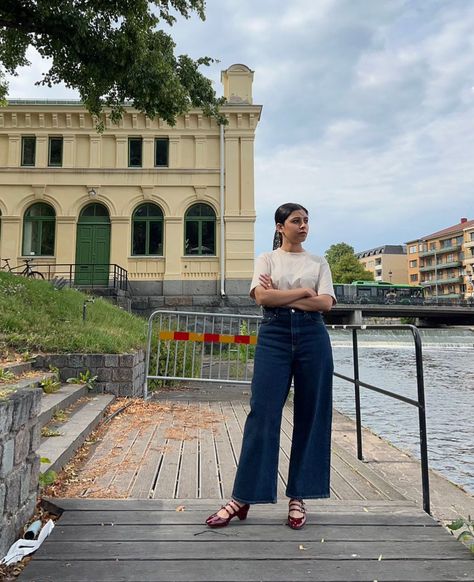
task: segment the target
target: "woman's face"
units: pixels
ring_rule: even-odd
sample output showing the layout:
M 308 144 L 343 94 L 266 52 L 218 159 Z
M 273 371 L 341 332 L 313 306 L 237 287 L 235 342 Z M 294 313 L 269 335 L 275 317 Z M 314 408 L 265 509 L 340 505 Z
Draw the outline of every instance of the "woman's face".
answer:
M 279 223 L 277 225 L 277 229 L 288 242 L 292 244 L 296 244 L 304 242 L 308 234 L 309 229 L 308 216 L 304 210 L 294 210 L 288 217 L 283 224 Z

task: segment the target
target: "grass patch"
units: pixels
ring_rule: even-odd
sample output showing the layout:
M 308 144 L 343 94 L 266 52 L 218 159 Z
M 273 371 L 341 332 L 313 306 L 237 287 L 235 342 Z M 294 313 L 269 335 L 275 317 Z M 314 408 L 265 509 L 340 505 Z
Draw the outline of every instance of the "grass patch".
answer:
M 122 353 L 145 347 L 147 322 L 143 319 L 130 314 L 101 298 L 97 298 L 94 303 L 88 303 L 86 321 L 82 322 L 82 309 L 84 301 L 90 296 L 73 289 L 56 290 L 49 282 L 28 279 L 7 273 L 0 273 L 0 341 L 6 346 L 22 350 L 63 353 L 75 352 L 84 353 Z

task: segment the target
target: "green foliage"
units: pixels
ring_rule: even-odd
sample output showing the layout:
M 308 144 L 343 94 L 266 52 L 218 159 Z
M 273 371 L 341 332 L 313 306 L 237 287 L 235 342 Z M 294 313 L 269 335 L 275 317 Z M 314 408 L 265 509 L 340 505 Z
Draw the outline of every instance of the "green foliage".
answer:
M 0 383 L 5 382 L 7 382 L 14 379 L 15 378 L 15 374 L 11 371 L 0 368 Z
M 373 273 L 369 271 L 366 271 L 355 255 L 353 247 L 343 242 L 331 246 L 326 252 L 325 256 L 330 266 L 334 283 L 344 284 L 351 283 L 355 280 L 363 280 L 370 281 L 374 280 Z
M 87 322 L 82 322 L 82 308 L 86 295 L 73 289 L 63 289 L 60 294 L 46 281 L 26 279 L 18 286 L 18 277 L 10 273 L 0 272 L 0 341 L 12 348 L 46 352 L 65 353 L 77 352 L 84 353 L 122 353 L 145 347 L 146 340 L 146 321 L 130 314 L 103 299 L 97 299 L 89 311 Z M 10 288 L 16 291 L 10 293 Z
M 41 430 L 41 436 L 45 438 L 48 437 L 54 437 L 61 436 L 61 433 L 57 430 L 56 429 L 52 429 L 46 426 L 43 426 Z
M 111 119 L 116 122 L 121 118 L 124 103 L 129 103 L 152 118 L 159 116 L 173 126 L 177 116 L 192 107 L 202 107 L 206 115 L 214 115 L 221 121 L 218 110 L 223 101 L 216 98 L 211 81 L 199 73 L 199 67 L 209 65 L 214 60 L 206 56 L 194 60 L 186 55 L 174 55 L 175 45 L 170 35 L 157 28 L 161 21 L 172 27 L 178 14 L 187 19 L 195 12 L 204 21 L 204 0 L 166 0 L 140 1 L 118 0 L 114 2 L 65 0 L 37 0 L 33 2 L 1 2 L 0 7 L 0 63 L 8 73 L 15 74 L 18 67 L 28 65 L 26 51 L 29 46 L 35 47 L 44 59 L 51 59 L 51 68 L 37 84 L 51 86 L 63 82 L 67 86 L 78 90 L 82 100 L 92 115 L 97 116 L 97 129 L 104 130 L 103 111 L 107 110 Z M 5 97 L 7 89 L 5 79 L 0 78 L 0 100 Z
M 53 470 L 49 470 L 44 473 L 40 472 L 39 477 L 39 484 L 41 488 L 53 484 L 57 477 L 57 473 Z M 52 461 L 45 457 L 40 457 L 40 463 L 44 463 L 48 464 Z
M 44 377 L 39 383 L 40 387 L 42 388 L 44 393 L 49 394 L 56 392 L 60 389 L 61 385 L 57 378 L 49 377 Z
M 469 516 L 467 520 L 463 518 L 460 518 L 446 525 L 452 532 L 462 530 L 457 536 L 457 539 L 467 543 L 471 552 L 474 553 L 474 520 Z
M 85 372 L 80 372 L 78 377 L 71 377 L 66 380 L 67 383 L 84 385 L 88 390 L 93 390 L 95 386 L 96 381 L 98 377 L 97 375 L 92 376 L 90 370 L 86 370 Z

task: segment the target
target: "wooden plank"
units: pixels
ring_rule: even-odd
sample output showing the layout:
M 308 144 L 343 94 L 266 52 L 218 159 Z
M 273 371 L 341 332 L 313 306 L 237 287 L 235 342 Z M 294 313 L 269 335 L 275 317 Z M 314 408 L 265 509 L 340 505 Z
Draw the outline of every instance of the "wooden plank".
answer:
M 179 499 L 175 500 L 155 499 L 130 499 L 72 498 L 66 498 L 44 497 L 44 501 L 55 505 L 65 510 L 72 510 L 95 511 L 99 509 L 105 511 L 111 510 L 138 511 L 161 510 L 165 511 L 174 510 L 179 503 Z M 372 511 L 378 509 L 390 514 L 393 510 L 403 509 L 410 512 L 425 515 L 423 511 L 412 502 L 365 500 L 347 500 L 343 502 L 330 499 L 319 499 L 317 500 L 307 500 L 306 505 L 310 510 L 339 511 L 345 512 L 364 511 L 368 508 Z M 211 507 L 220 499 L 214 497 L 209 499 L 200 499 L 186 500 L 188 510 L 199 510 L 203 507 Z M 283 507 L 284 503 L 281 499 L 275 508 Z M 259 510 L 264 508 L 258 506 Z
M 200 511 L 182 511 L 184 512 L 170 511 L 125 512 L 119 511 L 66 511 L 61 518 L 62 524 L 75 524 L 80 525 L 110 523 L 125 525 L 192 524 L 201 523 L 206 516 L 207 510 Z M 388 515 L 383 513 L 367 512 L 360 512 L 355 514 L 339 513 L 325 513 L 321 511 L 314 514 L 309 514 L 308 522 L 324 525 L 330 524 L 361 525 L 377 525 L 381 526 L 392 525 L 436 525 L 432 519 L 425 515 L 398 513 Z M 269 525 L 281 523 L 282 519 L 286 517 L 286 510 L 277 511 L 273 510 L 249 512 L 247 521 L 242 523 L 242 528 L 247 523 L 269 524 Z M 240 525 L 235 522 L 236 526 Z
M 337 448 L 332 447 L 331 462 L 332 467 L 331 480 L 332 483 L 334 477 L 334 473 L 336 473 L 344 483 L 348 484 L 352 492 L 351 496 L 347 495 L 341 495 L 342 499 L 358 498 L 363 499 L 384 499 L 388 498 L 369 481 L 361 476 L 357 471 L 352 470 L 352 467 L 345 463 L 343 459 L 339 456 Z
M 91 525 L 85 526 L 63 525 L 60 521 L 48 539 L 48 543 L 90 541 L 91 539 L 99 541 L 182 541 L 200 539 L 211 540 L 217 543 L 234 539 L 236 540 L 257 541 L 264 539 L 268 541 L 295 541 L 295 532 L 287 527 L 282 527 L 282 524 L 261 526 L 249 523 L 242 527 L 227 527 L 224 537 L 219 531 L 208 528 L 203 522 L 199 524 L 183 525 L 176 524 L 171 527 L 145 527 L 141 525 Z M 364 525 L 324 525 L 308 523 L 298 536 L 298 542 L 315 541 L 319 542 L 323 539 L 328 542 L 349 540 L 370 541 L 381 541 L 381 531 L 378 526 Z M 442 527 L 410 526 L 389 526 L 383 528 L 383 540 L 387 542 L 392 541 L 445 541 L 449 535 Z
M 370 468 L 367 464 L 360 461 L 343 448 L 335 443 L 332 446 L 335 453 L 355 471 L 364 478 L 385 495 L 386 499 L 397 500 L 404 500 L 405 496 L 400 491 L 394 487 L 387 481 Z
M 153 498 L 166 499 L 172 499 L 175 497 L 181 453 L 182 451 L 183 441 L 176 439 L 172 439 L 168 438 L 165 442 L 163 455 L 161 463 L 155 479 Z M 173 416 L 170 427 L 166 427 L 165 434 L 167 430 L 180 429 L 182 428 L 174 415 Z M 186 402 L 181 405 L 186 405 Z
M 178 479 L 177 497 L 185 499 L 193 499 L 198 497 L 199 482 L 198 475 L 199 450 L 198 443 L 198 439 L 196 438 L 189 440 L 184 440 L 183 444 L 179 474 Z
M 371 560 L 349 560 L 336 564 L 332 561 L 300 559 L 297 564 L 290 560 L 259 560 L 242 558 L 238 560 L 189 560 L 178 559 L 165 561 L 156 559 L 120 561 L 72 561 L 60 560 L 51 562 L 34 559 L 20 576 L 22 580 L 40 582 L 76 582 L 81 581 L 122 582 L 189 582 L 194 581 L 259 582 L 304 582 L 308 581 L 343 582 L 364 582 L 375 580 L 406 582 L 430 582 L 455 581 L 474 582 L 473 559 L 457 560 L 389 560 L 385 561 Z
M 305 541 L 303 551 L 300 547 L 300 535 L 293 542 L 267 541 L 258 540 L 236 542 L 235 540 L 219 542 L 219 558 L 229 560 L 240 559 L 244 556 L 254 556 L 261 560 L 268 560 L 276 557 L 280 559 L 290 559 L 295 561 L 311 559 L 315 560 L 354 561 L 354 559 L 378 560 L 382 556 L 381 560 L 406 559 L 428 560 L 436 557 L 436 561 L 447 559 L 462 559 L 468 556 L 466 548 L 451 538 L 441 541 L 415 542 L 411 541 L 324 541 Z M 205 540 L 199 538 L 192 541 L 107 541 L 97 540 L 72 543 L 58 541 L 53 544 L 46 544 L 43 551 L 38 555 L 37 560 L 61 560 L 102 559 L 139 560 L 147 559 L 151 556 L 158 556 L 163 560 L 180 558 L 184 560 L 214 558 L 216 554 L 215 539 Z
M 123 466 L 118 469 L 111 484 L 114 491 L 121 493 L 125 496 L 127 496 L 137 476 L 140 467 L 152 441 L 156 430 L 156 425 L 147 426 L 143 431 L 141 429 L 123 461 Z
M 199 429 L 199 490 L 199 496 L 205 498 L 214 499 L 222 498 L 221 488 L 220 487 L 216 456 L 213 436 L 212 431 L 215 429 Z M 209 410 L 209 403 L 200 403 L 201 410 Z
M 163 459 L 167 441 L 165 433 L 167 427 L 166 420 L 168 414 L 163 411 L 157 416 L 155 430 L 139 468 L 134 482 L 129 493 L 130 496 L 147 499 L 153 495 L 155 481 L 161 464 Z
M 218 469 L 222 494 L 223 499 L 228 499 L 231 497 L 237 464 L 226 430 L 224 422 L 214 434 L 214 440 L 218 465 Z M 218 415 L 222 414 L 219 402 L 211 402 L 209 405 L 211 411 Z

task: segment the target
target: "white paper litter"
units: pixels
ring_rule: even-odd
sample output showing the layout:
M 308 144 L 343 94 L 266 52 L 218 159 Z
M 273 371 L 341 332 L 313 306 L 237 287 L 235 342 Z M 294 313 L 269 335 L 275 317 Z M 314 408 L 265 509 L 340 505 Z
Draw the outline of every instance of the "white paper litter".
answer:
M 46 538 L 49 536 L 54 527 L 54 522 L 50 519 L 43 527 L 40 532 L 37 539 L 35 540 L 20 539 L 11 546 L 6 556 L 1 560 L 0 564 L 10 565 L 19 562 L 23 557 L 32 553 L 38 549 Z

